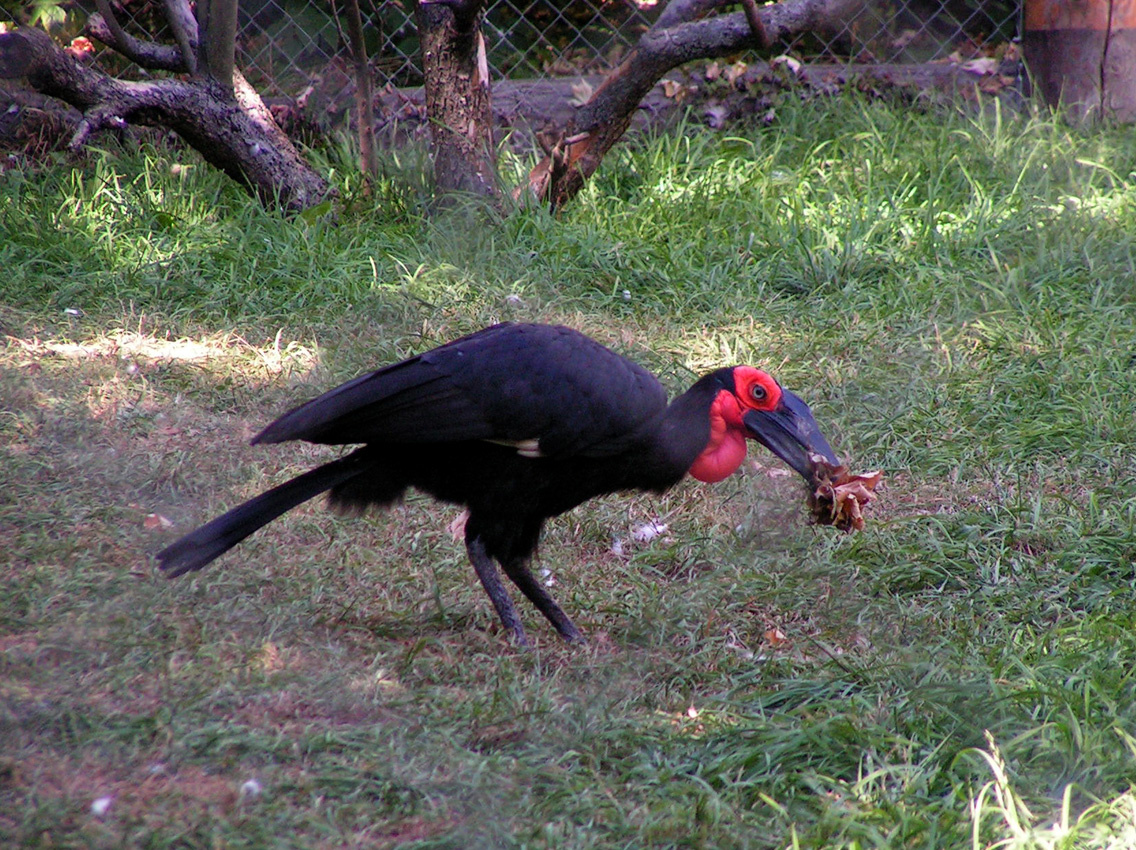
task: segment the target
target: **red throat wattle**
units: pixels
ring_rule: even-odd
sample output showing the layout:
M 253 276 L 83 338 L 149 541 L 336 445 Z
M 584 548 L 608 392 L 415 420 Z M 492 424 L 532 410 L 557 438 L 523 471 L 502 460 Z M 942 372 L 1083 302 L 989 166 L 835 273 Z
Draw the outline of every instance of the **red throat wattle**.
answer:
M 782 397 L 782 389 L 767 372 L 748 366 L 737 366 L 732 371 L 734 390 L 721 389 L 709 407 L 710 437 L 706 446 L 689 469 L 689 474 L 701 481 L 710 483 L 722 480 L 730 475 L 740 466 L 746 455 L 746 441 L 748 432 L 743 421 L 743 415 L 749 411 L 772 411 L 777 409 Z
M 737 398 L 727 390 L 721 390 L 712 402 L 709 413 L 710 421 L 710 438 L 706 447 L 691 466 L 688 474 L 700 481 L 711 483 L 723 480 L 738 468 L 746 456 L 746 440 L 741 417 L 742 413 Z

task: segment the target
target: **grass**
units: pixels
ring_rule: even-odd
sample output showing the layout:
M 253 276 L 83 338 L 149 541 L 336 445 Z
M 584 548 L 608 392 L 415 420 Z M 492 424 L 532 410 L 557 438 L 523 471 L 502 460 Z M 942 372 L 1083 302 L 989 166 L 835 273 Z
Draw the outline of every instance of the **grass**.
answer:
M 337 170 L 349 204 L 337 221 L 279 220 L 180 150 L 94 153 L 83 162 L 0 176 L 1 479 L 0 844 L 27 847 L 1023 848 L 1124 847 L 1136 843 L 1136 507 L 1135 368 L 1136 145 L 1126 130 L 1081 134 L 1045 117 L 845 98 L 781 104 L 774 125 L 709 135 L 689 127 L 624 146 L 559 219 L 531 209 L 490 221 L 469 209 L 427 220 L 418 155 L 390 159 L 372 204 Z M 715 487 L 686 483 L 664 497 L 600 499 L 551 524 L 540 552 L 559 599 L 592 640 L 584 650 L 563 647 L 529 607 L 522 610 L 536 649 L 512 650 L 446 527 L 455 512 L 416 496 L 388 514 L 346 521 L 314 505 L 293 511 L 204 572 L 172 583 L 155 576 L 150 554 L 182 531 L 326 456 L 314 447 L 248 448 L 247 439 L 274 415 L 340 380 L 501 319 L 569 322 L 641 361 L 677 390 L 703 369 L 736 361 L 766 366 L 809 401 L 841 455 L 888 478 L 864 532 L 846 537 L 806 525 L 798 489 L 759 451 L 745 473 Z M 669 534 L 614 555 L 611 539 L 654 517 L 669 523 Z

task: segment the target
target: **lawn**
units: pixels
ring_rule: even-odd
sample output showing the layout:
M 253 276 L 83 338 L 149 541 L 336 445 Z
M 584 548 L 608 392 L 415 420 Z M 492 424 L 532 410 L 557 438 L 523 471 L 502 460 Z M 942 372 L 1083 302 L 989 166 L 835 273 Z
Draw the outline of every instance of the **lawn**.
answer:
M 779 104 L 774 123 L 710 134 L 688 125 L 625 145 L 559 217 L 534 208 L 497 216 L 470 208 L 427 217 L 421 153 L 391 154 L 370 198 L 340 152 L 317 153 L 345 196 L 336 220 L 268 215 L 191 155 L 173 148 L 95 151 L 83 159 L 0 173 L 0 577 L 0 844 L 7 847 L 178 848 L 1119 848 L 1136 846 L 1136 147 L 1131 128 L 1082 134 L 1044 115 L 851 95 Z M 648 366 L 675 392 L 706 369 L 741 362 L 765 367 L 809 402 L 839 454 L 859 470 L 882 469 L 887 478 L 860 534 L 809 525 L 802 486 L 760 449 L 734 477 L 716 486 L 685 482 L 666 495 L 598 499 L 549 524 L 536 564 L 590 644 L 566 647 L 530 605 L 519 606 L 534 649 L 511 647 L 449 527 L 457 511 L 416 495 L 389 513 L 342 519 L 314 502 L 276 521 L 204 571 L 172 582 L 156 574 L 152 554 L 192 526 L 335 453 L 309 446 L 248 446 L 248 439 L 276 415 L 340 381 L 502 319 L 568 323 Z M 640 543 L 630 533 L 646 521 L 666 523 L 666 533 Z

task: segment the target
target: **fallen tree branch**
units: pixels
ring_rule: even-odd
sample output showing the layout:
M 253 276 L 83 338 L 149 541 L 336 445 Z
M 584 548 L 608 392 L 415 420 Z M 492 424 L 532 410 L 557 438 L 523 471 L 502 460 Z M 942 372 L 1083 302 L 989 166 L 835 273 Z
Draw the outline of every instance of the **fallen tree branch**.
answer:
M 227 87 L 208 77 L 170 78 L 139 82 L 117 80 L 77 60 L 39 29 L 25 28 L 0 35 L 0 78 L 24 77 L 39 92 L 72 105 L 84 115 L 71 141 L 72 150 L 81 147 L 96 131 L 109 127 L 120 128 L 130 123 L 171 129 L 216 167 L 255 193 L 264 204 L 296 212 L 316 205 L 331 192 L 325 180 L 307 165 L 274 121 L 258 95 L 239 73 L 234 71 L 232 87 Z
M 623 136 L 640 102 L 665 73 L 691 60 L 715 58 L 747 49 L 766 49 L 770 44 L 800 33 L 831 27 L 854 8 L 859 8 L 860 0 L 788 0 L 769 6 L 752 6 L 745 11 L 703 17 L 724 4 L 722 0 L 679 0 L 669 5 L 620 64 L 577 111 L 574 120 L 560 131 L 558 140 L 547 147 L 551 152 L 530 173 L 526 190 L 555 209 L 575 195 L 599 166 L 603 157 Z
M 674 0 L 668 3 L 658 18 L 653 28 L 661 30 L 667 29 L 679 23 L 700 19 L 717 9 L 732 4 L 733 0 Z

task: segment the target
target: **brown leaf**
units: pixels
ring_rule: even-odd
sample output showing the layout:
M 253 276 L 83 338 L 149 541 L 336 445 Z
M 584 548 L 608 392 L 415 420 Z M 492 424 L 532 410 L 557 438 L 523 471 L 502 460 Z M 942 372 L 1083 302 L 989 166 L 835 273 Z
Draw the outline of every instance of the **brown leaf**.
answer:
M 669 79 L 663 79 L 662 84 L 664 95 L 668 98 L 673 99 L 677 102 L 682 102 L 688 95 L 691 91 L 691 87 L 677 81 Z
M 788 642 L 788 638 L 782 630 L 776 627 L 772 627 L 764 632 L 764 638 L 771 646 L 776 647 L 783 645 Z
M 995 74 L 999 70 L 1000 62 L 996 58 L 990 57 L 982 57 L 969 60 L 961 64 L 961 69 L 966 72 L 980 76 L 991 75 Z
M 830 464 L 820 456 L 812 456 L 818 486 L 809 497 L 809 504 L 815 523 L 825 525 L 833 525 L 843 531 L 862 530 L 864 526 L 862 508 L 872 500 L 876 488 L 883 478 L 882 471 L 852 475 L 846 466 Z
M 591 99 L 594 90 L 591 84 L 585 79 L 581 79 L 577 82 L 569 84 L 573 96 L 569 99 L 569 103 L 574 106 L 581 106 L 587 103 Z
M 770 67 L 776 69 L 783 68 L 793 77 L 800 77 L 803 71 L 803 66 L 800 61 L 786 54 L 782 54 L 770 60 Z
M 738 78 L 743 76 L 747 69 L 746 62 L 738 61 L 727 67 L 724 73 L 725 78 L 730 85 L 734 85 Z

